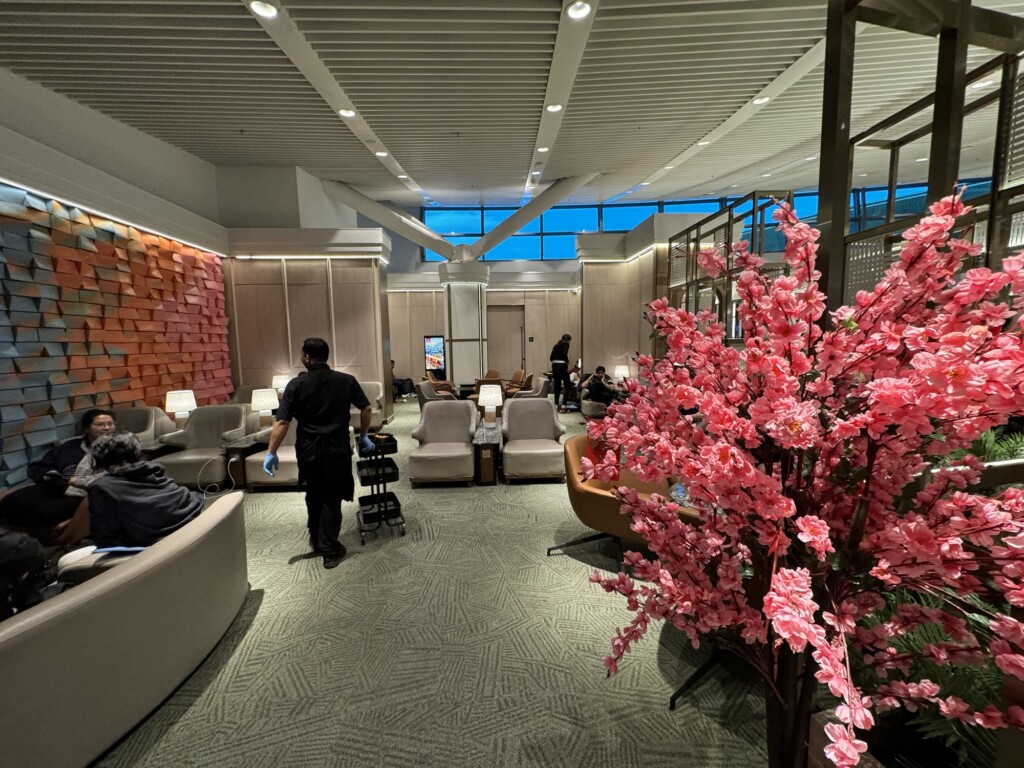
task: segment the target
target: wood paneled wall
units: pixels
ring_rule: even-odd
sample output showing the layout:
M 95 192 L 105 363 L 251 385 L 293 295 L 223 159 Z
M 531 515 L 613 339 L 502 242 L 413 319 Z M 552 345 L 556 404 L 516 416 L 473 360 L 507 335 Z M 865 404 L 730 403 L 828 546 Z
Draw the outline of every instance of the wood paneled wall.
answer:
M 653 281 L 643 279 L 642 265 L 651 266 L 651 261 L 637 259 L 631 262 L 603 263 L 584 263 L 583 269 L 582 308 L 583 336 L 583 371 L 593 371 L 597 364 L 605 365 L 610 374 L 616 365 L 629 364 L 631 375 L 636 375 L 635 355 L 641 350 L 650 351 L 649 327 L 643 319 L 644 305 L 652 297 L 641 297 L 641 284 L 653 289 Z
M 549 291 L 488 291 L 487 306 L 523 306 L 526 330 L 526 372 L 542 373 L 549 370 L 548 356 L 553 345 L 564 332 L 574 336 L 570 352 L 575 357 L 579 356 L 579 340 L 581 335 L 580 294 L 574 291 L 555 290 Z M 392 356 L 396 362 L 396 375 L 419 381 L 423 375 L 422 340 L 423 335 L 444 335 L 444 296 L 442 291 L 411 292 L 389 292 L 388 297 Z
M 56 441 L 74 435 L 76 418 L 87 408 L 145 403 L 162 406 L 167 390 L 192 388 L 200 405 L 224 401 L 231 393 L 224 291 L 220 257 L 14 187 L 0 184 L 0 255 L 3 295 L 0 301 L 0 438 L 3 456 L 0 483 L 11 485 L 24 479 L 27 464 Z
M 231 328 L 235 375 L 238 383 L 269 387 L 275 374 L 296 374 L 302 370 L 300 360 L 302 340 L 312 336 L 324 338 L 331 348 L 330 365 L 351 374 L 360 381 L 383 381 L 387 392 L 384 331 L 381 317 L 382 273 L 374 259 L 290 259 L 230 259 L 228 272 L 229 294 L 235 313 Z

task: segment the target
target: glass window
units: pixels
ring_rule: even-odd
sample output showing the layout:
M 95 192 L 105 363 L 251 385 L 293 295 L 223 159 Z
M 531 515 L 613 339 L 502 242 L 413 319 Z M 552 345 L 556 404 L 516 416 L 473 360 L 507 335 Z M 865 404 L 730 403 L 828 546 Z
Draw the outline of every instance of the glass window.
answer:
M 510 237 L 488 252 L 484 258 L 488 261 L 511 260 L 539 260 L 541 256 L 541 244 L 539 236 L 524 235 Z
M 543 238 L 543 257 L 545 260 L 554 259 L 576 259 L 575 243 L 576 235 L 545 235 Z
M 803 195 L 794 195 L 794 210 L 801 220 L 808 221 L 813 221 L 817 219 L 819 199 L 817 194 L 807 194 Z
M 425 208 L 424 213 L 424 223 L 434 231 L 442 235 L 463 234 L 481 234 L 480 208 L 467 209 Z
M 658 205 L 614 205 L 603 207 L 603 231 L 609 232 L 616 231 L 627 231 L 632 229 L 652 215 L 658 212 Z
M 597 207 L 567 207 L 565 208 L 554 208 L 544 213 L 542 217 L 544 232 L 566 232 L 577 233 L 587 231 L 596 232 L 598 228 Z M 548 257 L 545 248 L 545 259 Z
M 716 213 L 723 207 L 721 201 L 716 200 L 710 201 L 666 203 L 663 207 L 664 213 L 683 213 L 706 214 Z
M 510 208 L 484 208 L 483 212 L 484 232 L 489 232 L 495 227 L 514 213 L 516 209 Z

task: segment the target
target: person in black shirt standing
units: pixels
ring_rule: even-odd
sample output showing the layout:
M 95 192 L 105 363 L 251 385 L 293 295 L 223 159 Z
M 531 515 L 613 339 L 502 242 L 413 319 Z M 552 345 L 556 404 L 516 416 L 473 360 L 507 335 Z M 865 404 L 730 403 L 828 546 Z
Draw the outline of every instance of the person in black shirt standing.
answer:
M 323 339 L 313 337 L 303 341 L 301 362 L 308 372 L 291 380 L 284 390 L 271 434 L 264 470 L 270 476 L 279 465 L 277 450 L 289 430 L 292 418 L 298 419 L 296 447 L 300 487 L 305 487 L 310 545 L 322 556 L 324 568 L 336 568 L 347 551 L 339 540 L 342 500 L 352 501 L 354 493 L 349 435 L 350 406 L 360 409 L 359 448 L 361 453 L 372 452 L 373 446 L 367 435 L 372 407 L 356 379 L 351 375 L 331 369 L 326 362 L 330 349 Z
M 569 343 L 572 337 L 566 332 L 554 346 L 549 357 L 551 363 L 554 394 L 554 401 L 560 412 L 567 412 L 567 405 L 572 387 L 572 383 L 569 377 Z M 560 395 L 563 402 L 559 405 Z

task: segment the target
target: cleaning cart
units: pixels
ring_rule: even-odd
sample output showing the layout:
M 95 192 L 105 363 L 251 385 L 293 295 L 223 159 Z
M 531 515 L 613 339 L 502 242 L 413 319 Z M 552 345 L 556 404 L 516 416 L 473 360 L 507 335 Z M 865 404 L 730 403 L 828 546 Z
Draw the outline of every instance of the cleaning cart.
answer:
M 370 488 L 371 494 L 358 497 L 359 505 L 357 513 L 357 520 L 361 543 L 365 545 L 367 533 L 378 530 L 383 524 L 391 528 L 398 528 L 401 536 L 405 536 L 405 521 L 401 511 L 401 504 L 394 492 L 387 490 L 387 484 L 397 482 L 399 475 L 398 467 L 393 459 L 388 457 L 397 453 L 398 447 L 396 438 L 388 433 L 378 433 L 369 436 L 374 446 L 374 452 L 363 455 L 357 463 L 357 472 L 361 486 Z

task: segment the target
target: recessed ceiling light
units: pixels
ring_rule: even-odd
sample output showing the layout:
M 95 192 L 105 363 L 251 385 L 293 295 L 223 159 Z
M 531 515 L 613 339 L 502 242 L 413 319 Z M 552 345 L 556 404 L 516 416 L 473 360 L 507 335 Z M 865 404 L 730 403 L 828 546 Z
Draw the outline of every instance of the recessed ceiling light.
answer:
M 539 175 L 542 173 L 539 171 L 532 171 L 531 174 L 534 175 Z
M 989 87 L 995 84 L 995 80 L 988 79 L 975 83 L 971 84 L 971 88 L 976 90 L 984 88 Z
M 346 118 L 350 118 L 356 116 L 356 111 L 349 109 L 341 109 L 337 111 L 340 117 Z
M 806 161 L 813 161 L 817 159 L 818 158 L 814 155 L 810 156 L 808 156 L 803 159 Z
M 703 140 L 698 142 L 697 141 L 697 146 L 706 146 L 712 143 L 708 140 Z
M 387 155 L 389 154 L 385 151 L 376 151 L 375 154 L 377 157 L 381 157 L 381 158 L 389 156 Z
M 632 194 L 633 192 L 633 190 L 628 190 L 624 193 L 627 194 Z
M 675 166 L 673 165 L 668 165 L 664 166 L 664 168 L 665 170 L 669 170 L 674 169 Z
M 733 184 L 732 183 L 731 188 L 736 188 L 740 186 L 737 184 Z
M 402 174 L 400 174 L 396 177 L 403 180 L 410 178 L 407 176 L 409 175 Z
M 861 173 L 857 175 L 860 177 L 866 177 L 869 175 L 866 173 Z
M 259 17 L 266 19 L 272 19 L 276 18 L 278 14 L 278 10 L 275 6 L 268 2 L 264 2 L 261 0 L 252 0 L 249 4 L 250 10 Z
M 549 147 L 540 147 L 536 149 L 538 153 L 545 153 L 549 151 Z
M 585 2 L 580 1 L 571 3 L 566 9 L 566 15 L 573 20 L 580 20 L 586 18 L 590 13 L 592 9 L 589 3 Z
M 772 173 L 768 172 L 769 173 L 763 173 L 762 176 L 763 177 L 767 178 L 772 176 Z
M 546 111 L 553 113 L 557 113 L 563 109 L 563 105 L 559 104 L 550 104 L 546 106 Z
M 646 181 L 641 183 L 641 186 L 646 186 L 650 184 L 650 182 L 646 182 Z
M 762 105 L 770 101 L 770 97 L 764 96 L 753 99 L 752 102 L 755 105 Z
M 925 162 L 929 159 L 926 157 L 916 158 L 915 162 Z

